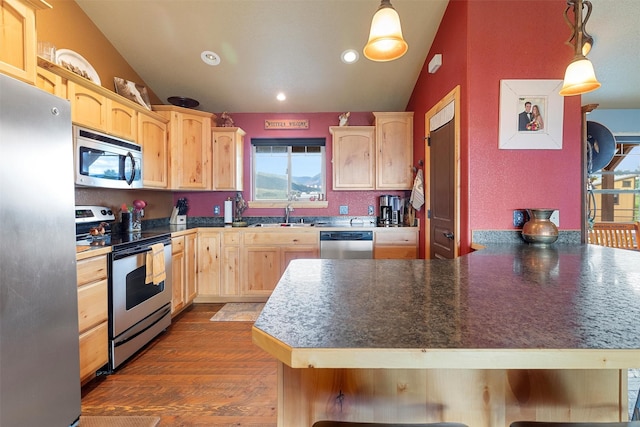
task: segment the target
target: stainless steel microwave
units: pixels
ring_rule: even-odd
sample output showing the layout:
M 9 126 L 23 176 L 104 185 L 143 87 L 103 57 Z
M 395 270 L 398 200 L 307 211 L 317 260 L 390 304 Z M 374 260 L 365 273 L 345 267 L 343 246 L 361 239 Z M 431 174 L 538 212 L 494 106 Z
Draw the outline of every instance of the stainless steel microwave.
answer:
M 73 126 L 75 181 L 76 185 L 85 186 L 122 189 L 137 188 L 142 188 L 142 148 L 139 144 L 112 136 L 77 126 Z

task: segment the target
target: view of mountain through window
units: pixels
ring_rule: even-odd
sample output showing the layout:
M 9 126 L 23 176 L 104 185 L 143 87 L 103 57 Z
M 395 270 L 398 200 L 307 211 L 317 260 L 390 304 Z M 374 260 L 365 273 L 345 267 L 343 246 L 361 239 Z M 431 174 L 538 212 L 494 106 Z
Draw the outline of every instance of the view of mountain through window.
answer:
M 309 142 L 304 140 L 293 140 L 289 143 L 285 140 L 279 140 L 272 142 L 268 140 L 261 143 L 252 142 L 253 146 L 253 190 L 254 200 L 317 200 L 325 193 L 324 186 L 325 181 L 324 172 L 325 157 L 324 138 L 320 141 Z

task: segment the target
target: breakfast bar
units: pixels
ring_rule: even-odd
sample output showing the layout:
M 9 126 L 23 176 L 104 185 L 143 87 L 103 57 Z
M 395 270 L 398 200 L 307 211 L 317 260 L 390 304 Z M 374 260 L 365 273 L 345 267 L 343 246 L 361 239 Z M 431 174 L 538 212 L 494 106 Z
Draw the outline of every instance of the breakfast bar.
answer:
M 506 426 L 517 420 L 572 421 L 627 421 L 627 369 L 640 367 L 640 252 L 589 245 L 562 245 L 540 246 L 517 244 L 484 249 L 453 260 L 295 260 L 290 263 L 253 327 L 254 342 L 279 360 L 278 426 L 310 426 L 317 420 L 397 422 L 410 423 L 443 421 L 464 423 L 472 427 Z

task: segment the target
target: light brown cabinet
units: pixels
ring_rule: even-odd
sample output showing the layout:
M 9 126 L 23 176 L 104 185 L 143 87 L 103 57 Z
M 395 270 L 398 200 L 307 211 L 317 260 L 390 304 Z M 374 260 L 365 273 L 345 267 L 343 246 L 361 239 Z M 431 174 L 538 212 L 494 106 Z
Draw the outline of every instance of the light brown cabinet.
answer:
M 107 98 L 103 95 L 73 81 L 68 81 L 67 86 L 67 98 L 71 103 L 71 110 L 72 122 L 95 130 L 107 132 Z
M 330 128 L 333 144 L 332 148 L 333 152 L 333 190 L 375 190 L 375 126 L 335 126 Z
M 413 164 L 413 112 L 374 112 L 376 135 L 376 189 L 393 190 L 408 190 L 412 188 L 413 182 L 412 168 Z
M 412 164 L 413 160 L 413 112 L 375 112 L 375 126 L 338 126 L 330 127 L 333 144 L 333 190 L 410 190 L 413 184 Z
M 212 161 L 213 165 L 212 172 L 212 190 L 220 190 L 243 191 L 243 168 L 244 138 L 245 132 L 241 128 L 233 127 L 212 127 Z
M 137 141 L 143 148 L 143 187 L 150 188 L 167 189 L 169 185 L 168 166 L 169 159 L 168 142 L 167 119 L 161 117 L 157 118 L 150 114 L 138 113 L 138 136 Z
M 171 312 L 173 316 L 177 314 L 192 303 L 197 293 L 196 282 L 196 231 L 178 236 L 172 238 L 172 305 Z
M 80 260 L 77 263 L 78 309 L 80 356 L 80 375 L 81 381 L 88 379 L 94 375 L 96 371 L 108 362 L 108 292 L 107 283 L 108 279 L 107 260 L 107 255 L 100 255 Z
M 184 236 L 180 236 L 178 237 L 172 237 L 171 241 L 172 247 L 171 267 L 172 269 L 172 280 L 171 284 L 172 288 L 171 311 L 172 316 L 179 313 L 185 307 L 184 286 L 183 287 L 185 273 Z
M 52 8 L 49 4 L 43 1 L 33 0 L 26 1 L 20 0 L 0 0 L 0 72 L 11 76 L 31 84 L 35 84 L 36 78 L 37 52 L 36 19 L 36 10 Z
M 198 229 L 198 293 L 195 302 L 236 302 L 265 301 L 271 293 L 290 261 L 299 258 L 319 258 L 319 234 L 316 230 L 270 231 L 235 228 L 226 228 L 221 231 L 211 231 L 207 229 Z
M 66 88 L 66 83 L 62 77 L 42 67 L 37 68 L 36 80 L 35 85 L 39 88 L 49 93 L 62 98 L 66 98 L 67 89 Z
M 169 183 L 170 189 L 179 190 L 210 190 L 211 174 L 211 125 L 214 114 L 174 106 L 158 105 L 152 108 L 169 120 L 169 166 L 170 176 Z
M 220 255 L 221 247 L 221 235 L 220 231 L 205 229 L 199 229 L 197 237 L 197 290 L 198 298 L 202 297 L 206 299 L 213 296 L 216 297 L 220 295 L 221 283 L 221 259 Z
M 377 230 L 374 233 L 374 259 L 417 259 L 419 247 L 418 243 L 419 233 L 419 228 L 400 228 Z
M 137 111 L 133 108 L 108 96 L 99 91 L 87 86 L 79 84 L 73 81 L 67 81 L 67 97 L 71 103 L 72 121 L 76 124 L 100 131 L 128 140 L 133 141 L 137 141 Z
M 221 279 L 219 296 L 224 297 L 236 296 L 240 294 L 239 288 L 240 280 L 240 255 L 241 231 L 234 229 L 223 231 L 222 242 L 222 256 Z
M 319 233 L 315 231 L 298 230 L 300 231 L 249 232 L 243 233 L 244 243 L 242 248 L 240 284 L 240 294 L 244 296 L 255 296 L 268 297 L 275 287 L 291 259 L 300 258 L 319 258 Z
M 198 293 L 196 276 L 197 270 L 197 233 L 195 232 L 185 235 L 185 240 L 184 259 L 185 265 L 184 286 L 185 302 L 187 305 L 192 303 L 196 297 Z
M 132 141 L 137 141 L 138 135 L 137 131 L 138 119 L 136 110 L 124 104 L 110 98 L 107 98 L 106 109 L 107 107 L 107 113 L 106 132 L 115 136 Z

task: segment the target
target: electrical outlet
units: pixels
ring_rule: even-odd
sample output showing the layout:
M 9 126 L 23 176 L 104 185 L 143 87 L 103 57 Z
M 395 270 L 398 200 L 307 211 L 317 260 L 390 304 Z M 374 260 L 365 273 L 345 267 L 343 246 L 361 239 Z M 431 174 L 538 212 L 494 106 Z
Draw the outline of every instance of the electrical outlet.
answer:
M 513 226 L 516 228 L 522 228 L 526 220 L 527 215 L 525 211 L 523 210 L 514 210 L 513 213 Z
M 339 211 L 340 215 L 348 215 L 348 206 L 344 205 L 342 205 L 339 207 Z
M 554 210 L 550 218 L 550 221 L 554 223 L 557 226 L 555 227 L 559 227 L 559 210 Z
M 213 211 L 215 216 L 216 215 L 220 215 L 220 207 L 219 205 L 215 205 Z
M 374 214 L 374 207 L 373 205 L 369 205 L 368 208 L 368 214 L 369 216 L 373 216 Z

